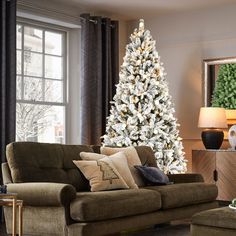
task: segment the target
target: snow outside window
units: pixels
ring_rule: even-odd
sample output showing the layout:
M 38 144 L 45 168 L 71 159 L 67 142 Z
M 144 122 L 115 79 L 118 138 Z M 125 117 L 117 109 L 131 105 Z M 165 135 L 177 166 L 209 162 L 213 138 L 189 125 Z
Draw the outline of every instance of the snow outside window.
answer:
M 65 123 L 66 97 L 66 57 L 66 32 L 42 26 L 28 24 L 19 22 L 16 29 L 17 35 L 17 90 L 16 94 L 17 98 L 16 111 L 16 141 L 23 141 L 48 142 L 53 143 L 65 143 Z

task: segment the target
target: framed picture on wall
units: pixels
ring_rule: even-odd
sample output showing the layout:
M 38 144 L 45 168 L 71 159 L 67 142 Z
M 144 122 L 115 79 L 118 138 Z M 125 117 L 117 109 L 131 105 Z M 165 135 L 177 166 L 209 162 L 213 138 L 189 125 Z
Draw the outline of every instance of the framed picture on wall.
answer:
M 226 116 L 229 124 L 235 124 L 236 120 L 236 89 L 230 90 L 229 87 L 235 87 L 231 85 L 236 83 L 236 57 L 228 57 L 224 58 L 209 59 L 203 60 L 203 106 L 208 107 L 212 106 L 214 103 L 214 106 L 224 107 L 226 110 Z M 221 80 L 221 85 L 223 84 L 221 92 L 224 91 L 223 96 L 221 93 L 222 100 L 228 101 L 219 104 L 214 102 L 213 95 L 216 84 L 218 79 Z M 219 97 L 216 98 L 219 99 Z
M 216 81 L 218 78 L 219 70 L 221 65 L 230 64 L 236 64 L 236 57 L 226 57 L 226 58 L 206 59 L 203 62 L 203 106 L 209 107 L 210 106 L 211 106 L 213 92 L 215 87 Z

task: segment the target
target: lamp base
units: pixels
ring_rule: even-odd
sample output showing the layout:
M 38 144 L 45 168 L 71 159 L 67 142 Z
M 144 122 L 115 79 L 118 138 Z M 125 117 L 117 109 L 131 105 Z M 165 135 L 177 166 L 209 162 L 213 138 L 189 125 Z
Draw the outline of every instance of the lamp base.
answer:
M 210 129 L 212 130 L 204 130 L 201 135 L 203 143 L 206 149 L 220 149 L 221 146 L 224 138 L 224 134 L 222 130 Z

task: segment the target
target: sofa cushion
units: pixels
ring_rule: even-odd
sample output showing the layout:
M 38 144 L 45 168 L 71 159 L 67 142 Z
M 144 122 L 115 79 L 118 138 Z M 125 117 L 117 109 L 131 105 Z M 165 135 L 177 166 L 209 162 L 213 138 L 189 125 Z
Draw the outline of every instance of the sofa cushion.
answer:
M 216 185 L 212 184 L 200 183 L 186 183 L 184 184 L 177 184 L 161 186 L 149 186 L 144 188 L 149 189 L 151 189 L 157 191 L 161 194 L 162 208 L 163 209 L 167 209 L 186 206 L 189 205 L 208 202 L 215 200 L 217 196 L 218 192 Z
M 153 151 L 151 147 L 147 146 L 135 146 L 135 148 L 138 154 L 141 161 L 142 165 L 146 165 L 152 167 L 157 167 L 157 162 Z
M 151 147 L 147 146 L 135 146 L 135 148 L 138 154 L 140 160 L 143 166 L 144 165 L 150 166 L 157 167 L 157 164 L 155 156 L 153 151 Z M 101 153 L 100 150 L 100 146 L 96 145 L 91 145 L 90 147 L 92 148 L 95 153 Z
M 93 192 L 106 190 L 119 189 L 128 189 L 129 187 L 124 180 L 112 162 L 112 161 L 109 157 L 105 156 L 105 157 L 98 160 L 94 160 L 86 161 L 87 160 L 79 161 L 73 161 L 76 165 L 82 172 L 84 175 L 89 181 L 91 187 L 91 191 Z
M 78 221 L 96 221 L 109 219 L 141 214 L 151 212 L 157 211 L 161 206 L 161 199 L 160 194 L 156 191 L 151 190 L 147 189 L 132 189 L 130 190 L 121 190 L 98 192 L 77 192 L 77 198 L 70 204 L 71 219 Z
M 136 165 L 135 168 L 138 169 L 140 173 L 143 177 L 144 181 L 146 184 L 147 185 L 165 185 L 169 183 L 169 180 L 167 175 L 158 168 L 157 167 L 139 166 Z
M 112 147 L 101 147 L 101 154 L 103 154 L 109 156 L 119 152 L 123 152 L 126 155 L 129 167 L 132 175 L 137 186 L 145 186 L 144 182 L 142 178 L 137 169 L 134 168 L 134 165 L 141 165 L 141 162 L 138 154 L 136 150 L 133 146 L 128 146 L 130 147 L 122 147 L 118 148 Z
M 138 187 L 134 181 L 134 180 L 129 168 L 126 155 L 122 152 L 118 152 L 110 156 L 109 157 L 117 170 L 124 180 L 129 187 L 130 188 L 132 188 L 137 189 Z M 99 160 L 105 157 L 107 157 L 106 155 L 95 153 L 81 152 L 80 155 L 83 160 Z
M 74 186 L 77 190 L 89 190 L 89 185 L 87 180 L 74 164 L 72 160 L 77 160 L 81 159 L 79 155 L 81 151 L 89 152 L 93 152 L 93 149 L 91 147 L 84 145 L 73 145 L 51 144 L 44 143 L 26 142 L 16 142 L 8 145 L 6 151 L 7 155 L 7 159 L 10 169 L 12 178 L 14 183 L 31 182 L 53 182 L 70 184 Z

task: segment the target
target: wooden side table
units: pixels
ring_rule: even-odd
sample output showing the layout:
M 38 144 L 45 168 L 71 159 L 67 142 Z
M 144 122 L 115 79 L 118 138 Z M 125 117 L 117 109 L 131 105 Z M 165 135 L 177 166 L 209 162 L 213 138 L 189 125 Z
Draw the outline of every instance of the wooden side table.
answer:
M 19 230 L 18 235 L 21 236 L 22 236 L 23 228 L 23 213 L 22 215 L 23 201 L 21 200 L 17 200 L 17 194 L 15 193 L 8 193 L 4 194 L 0 193 L 0 206 L 11 206 L 12 208 L 12 236 L 16 236 L 16 210 L 18 206 L 18 232 Z
M 224 201 L 230 201 L 236 197 L 236 151 L 234 150 L 228 150 L 221 149 L 217 150 L 192 150 L 192 166 L 193 172 L 196 172 L 202 174 L 206 183 L 212 183 L 217 185 L 218 189 L 218 195 L 217 199 Z

